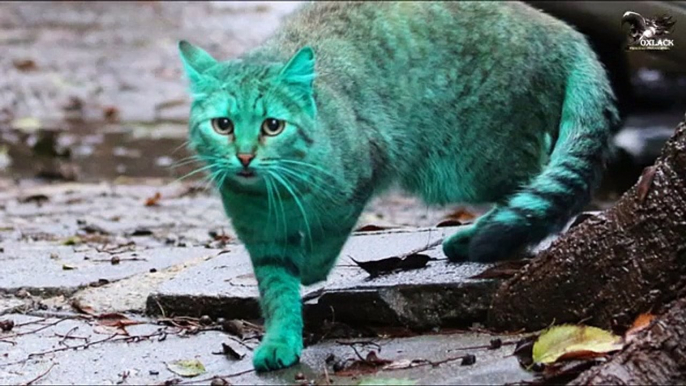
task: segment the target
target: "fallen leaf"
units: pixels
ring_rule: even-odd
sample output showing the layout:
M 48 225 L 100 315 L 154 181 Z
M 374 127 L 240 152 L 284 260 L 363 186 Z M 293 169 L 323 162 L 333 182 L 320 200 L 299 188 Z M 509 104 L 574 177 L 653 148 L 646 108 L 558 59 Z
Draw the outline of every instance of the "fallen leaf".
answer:
M 76 311 L 83 314 L 92 315 L 96 315 L 97 313 L 92 307 L 88 305 L 83 303 L 80 299 L 77 298 L 72 300 L 71 305 Z
M 463 225 L 463 223 L 461 221 L 453 219 L 449 219 L 442 221 L 436 225 L 437 228 L 444 227 L 450 227 Z
M 125 315 L 121 313 L 115 312 L 106 313 L 98 314 L 96 317 L 101 325 L 113 325 L 113 321 L 123 321 L 123 323 L 127 325 L 142 324 L 143 322 L 138 321 L 134 321 L 130 319 Z
M 43 203 L 47 201 L 49 201 L 49 197 L 43 194 L 33 194 L 35 195 L 30 195 L 19 199 L 20 204 L 21 203 L 30 203 L 32 202 L 38 204 L 36 205 L 40 205 Z
M 375 351 L 370 351 L 367 355 L 365 359 L 367 363 L 370 363 L 379 366 L 386 365 L 392 363 L 392 361 L 379 358 Z
M 383 230 L 392 229 L 392 227 L 388 227 L 380 226 L 372 224 L 369 224 L 362 226 L 354 230 L 354 232 L 368 232 L 379 231 Z
M 526 259 L 521 259 L 519 260 L 511 260 L 498 263 L 492 267 L 491 267 L 476 275 L 469 278 L 471 279 L 507 279 L 513 276 L 525 266 L 530 262 Z
M 144 228 L 137 228 L 129 235 L 132 236 L 146 236 L 153 235 L 153 233 L 151 230 Z
M 115 121 L 118 119 L 119 115 L 119 109 L 116 107 L 112 106 L 108 106 L 104 108 L 103 109 L 103 114 L 105 119 L 109 121 Z
M 161 193 L 157 192 L 156 191 L 155 195 L 146 199 L 145 204 L 146 207 L 157 206 L 159 205 L 159 202 L 162 196 L 161 197 Z
M 93 327 L 93 333 L 101 335 L 130 335 L 126 332 L 122 332 L 122 330 L 118 328 L 114 327 L 97 325 Z
M 470 222 L 475 219 L 477 215 L 469 211 L 464 207 L 460 207 L 445 217 L 446 220 L 454 220 L 459 222 L 463 224 Z
M 34 60 L 30 59 L 17 59 L 19 60 L 14 60 L 13 63 L 14 67 L 19 70 L 25 72 L 32 71 L 37 69 L 37 66 Z
M 402 258 L 396 256 L 373 261 L 361 262 L 355 260 L 351 258 L 351 260 L 373 277 L 383 274 L 398 271 L 402 271 L 423 268 L 432 258 L 425 254 L 415 253 Z
M 588 326 L 564 325 L 560 325 L 549 329 L 542 333 L 534 344 L 532 352 L 533 362 L 547 364 L 562 360 L 566 360 L 574 358 L 581 359 L 586 359 L 605 355 L 611 352 L 619 350 L 623 347 L 622 338 L 600 328 Z
M 337 371 L 334 367 L 334 371 L 337 375 L 344 376 L 354 376 L 360 374 L 376 372 L 385 366 L 392 363 L 394 361 L 382 359 L 377 356 L 376 352 L 371 350 L 364 359 L 355 359 L 350 365 Z
M 63 240 L 62 245 L 69 246 L 77 245 L 81 243 L 82 241 L 79 237 L 75 236 Z
M 597 359 L 593 360 L 571 360 L 546 366 L 543 368 L 538 382 L 532 383 L 538 385 L 566 384 L 570 382 L 583 372 L 600 363 L 602 363 Z
M 224 243 L 228 243 L 232 238 L 231 236 L 226 234 L 223 229 L 221 233 L 214 231 L 209 231 L 208 234 L 214 241 L 219 241 Z
M 41 122 L 37 118 L 31 117 L 25 117 L 23 118 L 19 118 L 12 121 L 11 126 L 17 130 L 30 132 L 39 130 L 41 127 Z
M 635 335 L 644 330 L 649 326 L 656 316 L 652 314 L 648 313 L 644 313 L 639 315 L 635 320 L 632 325 L 625 334 L 625 339 L 628 341 L 632 340 Z
M 166 367 L 172 372 L 180 376 L 185 377 L 194 377 L 204 373 L 206 371 L 204 365 L 199 360 L 193 359 L 191 360 L 178 360 L 170 363 L 166 363 Z
M 84 232 L 88 234 L 95 234 L 108 235 L 109 233 L 101 227 L 97 225 L 91 224 L 84 224 L 80 229 Z
M 406 359 L 403 359 L 395 361 L 387 365 L 386 365 L 381 369 L 385 371 L 390 370 L 407 369 L 412 368 L 415 363 L 422 363 L 422 361 L 417 361 Z

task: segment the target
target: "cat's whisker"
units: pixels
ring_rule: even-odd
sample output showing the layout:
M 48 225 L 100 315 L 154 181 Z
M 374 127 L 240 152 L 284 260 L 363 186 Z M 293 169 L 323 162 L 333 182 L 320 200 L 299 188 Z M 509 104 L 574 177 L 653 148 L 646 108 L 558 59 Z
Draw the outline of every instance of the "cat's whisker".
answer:
M 319 166 L 305 162 L 287 159 L 282 159 L 280 158 L 278 159 L 269 160 L 268 162 L 273 162 L 276 164 L 290 164 L 308 167 L 327 175 L 332 178 L 336 178 L 336 176 L 330 172 L 324 169 Z
M 285 180 L 288 181 L 287 176 L 288 175 L 295 177 L 300 178 L 303 182 L 311 184 L 311 181 L 309 181 L 304 177 L 289 169 L 280 167 L 274 167 L 288 174 L 280 176 Z M 315 215 L 319 228 L 320 232 L 323 233 L 323 225 L 321 219 L 316 211 L 311 212 Z M 305 197 L 297 187 L 296 184 L 291 184 L 291 186 L 299 196 Z M 314 201 L 315 205 L 320 208 L 323 203 L 318 201 Z M 330 198 L 328 191 L 321 189 Z M 318 187 L 317 184 L 313 186 Z
M 205 178 L 208 180 L 205 186 L 204 190 L 205 192 L 209 190 L 212 185 L 217 183 L 217 178 L 221 176 L 221 179 L 222 183 L 226 175 L 227 174 L 221 171 L 222 170 L 218 170 L 216 171 L 211 173 L 211 174 L 209 178 Z
M 172 169 L 189 164 L 194 163 L 197 163 L 205 161 L 199 157 L 195 156 L 191 156 L 193 157 L 188 157 L 175 161 L 168 167 Z
M 271 223 L 272 209 L 273 201 L 272 192 L 271 181 L 269 180 L 269 176 L 265 176 L 264 180 L 267 191 L 268 208 L 267 223 L 267 227 L 271 226 L 272 222 Z
M 173 150 L 172 150 L 171 154 L 174 154 L 181 149 L 188 146 L 187 145 L 190 143 L 190 140 L 187 140 L 185 141 Z
M 287 218 L 286 220 L 285 210 L 280 192 L 274 181 L 272 181 L 272 177 L 270 173 L 265 173 L 265 180 L 268 184 L 268 186 L 273 192 L 272 196 L 274 204 L 274 209 L 276 213 L 276 231 L 277 235 L 281 228 L 280 224 L 283 224 L 283 234 L 282 241 L 283 239 L 282 249 L 283 247 L 282 253 L 286 253 L 286 250 L 288 235 Z M 281 216 L 279 216 L 279 211 L 277 211 L 277 204 L 278 204 L 280 211 Z
M 275 165 L 269 167 L 287 174 L 301 181 L 306 184 L 310 187 L 315 188 L 319 192 L 323 193 L 327 198 L 331 199 L 335 198 L 333 193 L 330 189 L 326 189 L 325 185 L 318 183 L 319 181 L 323 182 L 323 180 L 319 180 L 317 176 L 311 174 L 307 171 L 303 170 L 295 170 L 290 168 L 283 165 Z M 312 177 L 314 180 L 308 180 L 307 177 Z
M 302 215 L 307 234 L 307 237 L 311 248 L 313 247 L 312 242 L 311 228 L 310 227 L 308 218 L 307 213 L 304 208 L 301 201 L 298 196 L 294 191 L 289 183 L 281 176 L 275 171 L 268 171 L 268 173 L 272 175 L 274 179 L 282 185 L 289 193 L 293 198 Z
M 194 170 L 181 177 L 180 177 L 172 182 L 172 183 L 176 183 L 191 176 L 192 176 L 212 168 L 216 165 L 214 165 L 210 164 Z

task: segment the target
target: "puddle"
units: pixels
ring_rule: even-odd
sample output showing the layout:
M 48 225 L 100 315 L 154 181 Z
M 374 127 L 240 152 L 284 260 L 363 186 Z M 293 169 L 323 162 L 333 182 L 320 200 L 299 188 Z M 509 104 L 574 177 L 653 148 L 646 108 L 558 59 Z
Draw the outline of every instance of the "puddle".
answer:
M 41 129 L 29 131 L 13 128 L 0 130 L 0 177 L 19 178 L 42 178 L 50 180 L 77 180 L 83 182 L 91 182 L 114 179 L 121 176 L 131 177 L 178 178 L 192 171 L 195 165 L 178 165 L 190 155 L 185 146 L 187 131 L 186 125 L 169 123 L 147 124 L 127 124 L 117 125 L 91 122 L 89 123 L 65 123 L 52 129 Z

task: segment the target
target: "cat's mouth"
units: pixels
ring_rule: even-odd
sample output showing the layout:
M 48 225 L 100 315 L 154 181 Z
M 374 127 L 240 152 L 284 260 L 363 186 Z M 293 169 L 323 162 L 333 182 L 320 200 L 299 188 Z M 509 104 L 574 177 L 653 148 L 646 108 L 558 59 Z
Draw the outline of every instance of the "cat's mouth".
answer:
M 256 175 L 254 171 L 252 170 L 246 169 L 242 169 L 244 170 L 240 170 L 237 174 L 239 177 L 248 178 L 252 178 Z

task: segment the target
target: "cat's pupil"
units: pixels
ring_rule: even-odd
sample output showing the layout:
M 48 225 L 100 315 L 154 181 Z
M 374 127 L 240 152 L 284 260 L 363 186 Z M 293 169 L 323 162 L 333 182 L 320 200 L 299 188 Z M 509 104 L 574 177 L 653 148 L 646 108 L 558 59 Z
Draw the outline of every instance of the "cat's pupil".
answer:
M 269 131 L 274 132 L 278 130 L 280 125 L 277 119 L 268 119 L 267 123 L 267 127 Z
M 225 131 L 229 129 L 231 124 L 229 120 L 225 118 L 221 118 L 218 122 L 218 126 L 220 130 Z

